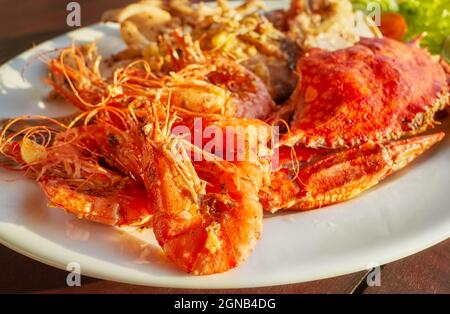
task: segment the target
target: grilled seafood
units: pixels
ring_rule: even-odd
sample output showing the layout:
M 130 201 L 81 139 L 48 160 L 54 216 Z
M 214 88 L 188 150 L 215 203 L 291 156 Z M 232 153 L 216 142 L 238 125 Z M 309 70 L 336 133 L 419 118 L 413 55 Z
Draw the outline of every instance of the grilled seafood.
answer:
M 272 173 L 270 188 L 260 191 L 260 200 L 266 210 L 273 212 L 283 209 L 296 210 L 306 210 L 318 208 L 348 200 L 379 183 L 383 179 L 406 166 L 416 158 L 438 142 L 444 137 L 444 132 L 392 142 L 385 145 L 372 142 L 368 142 L 359 146 L 335 152 L 323 150 L 313 150 L 302 147 L 297 147 L 297 155 L 301 155 L 301 150 L 306 150 L 303 154 L 303 159 L 295 161 L 301 163 L 300 167 L 289 158 L 280 161 L 279 168 Z
M 362 37 L 377 37 L 381 35 L 374 23 L 361 12 L 354 13 L 348 0 L 307 1 L 303 0 L 292 0 L 289 10 L 280 10 L 267 14 L 261 12 L 265 7 L 261 0 L 247 0 L 241 5 L 235 7 L 225 0 L 217 1 L 217 8 L 213 9 L 202 4 L 193 5 L 184 0 L 163 1 L 149 1 L 132 4 L 117 10 L 112 10 L 105 13 L 102 20 L 120 23 L 122 37 L 128 45 L 127 49 L 116 56 L 119 60 L 138 58 L 142 57 L 158 68 L 162 61 L 155 62 L 154 53 L 159 47 L 159 37 L 181 27 L 197 42 L 202 50 L 221 52 L 241 60 L 243 65 L 258 76 L 264 83 L 273 99 L 278 103 L 283 103 L 293 91 L 297 78 L 293 71 L 297 59 L 305 51 L 312 47 L 319 47 L 334 50 L 350 46 Z
M 439 62 L 435 60 L 415 42 L 406 45 L 387 38 L 379 39 L 363 39 L 352 47 L 332 52 L 319 49 L 312 49 L 298 61 L 298 71 L 301 78 L 287 105 L 275 116 L 280 117 L 293 112 L 289 131 L 281 140 L 282 145 L 293 147 L 295 154 L 307 159 L 287 159 L 272 175 L 270 192 L 263 191 L 262 198 L 265 208 L 272 212 L 281 209 L 301 210 L 320 207 L 349 199 L 378 183 L 381 179 L 403 167 L 444 137 L 442 133 L 394 142 L 390 141 L 417 134 L 433 127 L 435 114 L 449 104 L 448 76 Z M 417 81 L 417 77 L 423 78 L 425 82 Z M 304 164 L 298 168 L 297 162 Z
M 449 102 L 449 90 L 446 73 L 441 65 L 416 43 L 405 44 L 386 38 L 381 39 L 363 39 L 352 47 L 333 52 L 317 49 L 310 50 L 299 62 L 297 68 L 301 79 L 287 106 L 281 110 L 294 110 L 293 117 L 290 123 L 291 134 L 281 141 L 287 145 L 303 144 L 310 147 L 338 148 L 352 146 L 357 146 L 370 140 L 381 143 L 422 132 L 436 124 L 433 119 L 436 112 L 445 108 Z
M 236 59 L 241 60 L 241 64 L 257 75 L 264 83 L 273 99 L 279 103 L 285 101 L 295 86 L 296 77 L 292 72 L 299 50 L 295 42 L 287 37 L 284 33 L 276 29 L 259 10 L 264 7 L 261 0 L 249 0 L 234 8 L 226 1 L 218 1 L 216 10 L 202 4 L 194 6 L 186 1 L 181 0 L 169 1 L 169 2 L 142 4 L 141 11 L 137 10 L 136 3 L 118 10 L 114 10 L 106 13 L 103 20 L 116 22 L 120 23 L 124 40 L 128 43 L 128 48 L 116 55 L 116 59 L 121 60 L 143 58 L 155 68 L 161 67 L 161 57 L 165 57 L 157 52 L 161 49 L 159 37 L 163 37 L 175 30 L 181 28 L 197 42 L 202 51 L 212 51 L 234 57 Z M 150 27 L 148 20 L 141 21 L 140 14 L 146 14 L 149 5 L 156 7 L 155 12 L 164 11 L 161 17 L 169 15 L 171 19 L 165 23 Z M 129 15 L 134 12 L 134 19 Z
M 277 42 L 284 37 L 283 33 L 275 29 L 271 23 L 258 11 L 266 6 L 259 0 L 249 0 L 234 8 L 226 0 L 218 1 L 216 9 L 200 4 L 194 6 L 185 0 L 175 0 L 166 2 L 142 4 L 139 10 L 139 3 L 129 5 L 121 9 L 106 12 L 103 17 L 103 21 L 109 21 L 121 23 L 122 30 L 130 28 L 128 35 L 122 32 L 122 36 L 126 35 L 130 40 L 125 40 L 128 44 L 130 49 L 142 49 L 141 53 L 145 58 L 145 49 L 156 45 L 159 37 L 183 26 L 195 40 L 199 40 L 202 50 L 217 49 L 230 54 L 240 59 L 247 58 L 259 53 L 276 56 L 283 56 L 284 52 L 279 46 Z M 154 7 L 153 13 L 159 15 L 158 20 L 168 20 L 167 22 L 149 27 L 149 21 L 133 21 L 132 17 L 139 17 L 139 14 L 147 14 L 150 10 L 149 5 Z
M 262 207 L 258 200 L 258 191 L 264 177 L 259 166 L 249 162 L 232 163 L 212 157 L 193 163 L 188 157 L 181 139 L 169 135 L 170 125 L 161 126 L 157 124 L 152 126 L 152 133 L 148 134 L 147 154 L 145 171 L 148 175 L 146 186 L 152 200 L 154 198 L 155 222 L 153 228 L 157 239 L 167 257 L 183 270 L 196 275 L 204 275 L 226 271 L 239 265 L 249 254 L 254 247 L 262 229 Z M 173 147 L 179 147 L 174 151 Z
M 274 110 L 275 105 L 266 87 L 260 78 L 231 58 L 227 58 L 216 52 L 202 52 L 199 42 L 193 42 L 190 35 L 184 35 L 178 30 L 173 32 L 171 38 L 175 42 L 172 46 L 166 41 L 162 47 L 163 54 L 169 56 L 164 64 L 166 72 L 173 71 L 177 73 L 172 75 L 172 79 L 168 79 L 166 85 L 170 87 L 174 106 L 188 109 L 194 112 L 220 114 L 231 117 L 237 117 L 263 119 Z
M 107 106 L 83 113 L 68 126 L 52 121 L 61 129 L 47 134 L 33 127 L 5 136 L 15 120 L 4 128 L 3 153 L 9 156 L 35 176 L 52 205 L 62 208 L 82 218 L 110 225 L 148 226 L 152 224 L 157 239 L 169 259 L 185 271 L 200 275 L 222 272 L 239 265 L 251 253 L 262 229 L 262 207 L 258 200 L 258 191 L 269 173 L 269 155 L 252 159 L 248 156 L 241 161 L 231 162 L 221 159 L 219 150 L 231 151 L 235 159 L 240 149 L 256 150 L 260 144 L 266 145 L 267 140 L 254 140 L 258 128 L 264 127 L 270 133 L 270 126 L 258 120 L 242 120 L 214 115 L 203 115 L 204 129 L 214 126 L 223 130 L 224 146 L 218 146 L 214 154 L 208 153 L 202 148 L 210 142 L 203 136 L 197 144 L 195 139 L 187 140 L 184 134 L 172 134 L 173 129 L 181 125 L 195 132 L 195 119 L 199 117 L 189 112 L 182 112 L 179 116 L 171 115 L 170 108 L 155 102 L 147 107 L 136 109 L 116 109 Z M 242 127 L 246 124 L 255 127 L 254 132 L 245 133 L 243 146 L 234 141 L 229 142 L 225 128 Z M 206 156 L 202 159 L 191 161 L 185 148 Z M 42 134 L 47 141 L 38 144 Z M 77 125 L 76 121 L 81 121 L 83 125 Z M 21 134 L 27 135 L 18 139 Z
M 0 137 L 0 154 L 9 161 L 1 160 L 3 166 L 24 171 L 40 185 L 52 206 L 59 207 L 81 218 L 113 226 L 152 227 L 157 240 L 168 259 L 181 269 L 196 276 L 224 272 L 241 264 L 253 250 L 262 230 L 263 210 L 274 213 L 279 210 L 309 210 L 345 201 L 358 195 L 409 164 L 444 137 L 443 132 L 413 137 L 437 125 L 435 114 L 448 106 L 450 71 L 447 63 L 430 55 L 418 46 L 419 39 L 405 44 L 384 37 L 368 22 L 362 33 L 352 25 L 360 18 L 350 10 L 348 1 L 292 1 L 290 10 L 265 15 L 259 12 L 261 2 L 250 0 L 234 9 L 225 1 L 219 1 L 217 11 L 200 5 L 194 10 L 183 0 L 167 2 L 148 0 L 106 13 L 105 19 L 121 23 L 121 34 L 128 48 L 110 59 L 103 60 L 93 44 L 60 49 L 58 58 L 44 59 L 49 69 L 47 83 L 53 87 L 55 95 L 60 95 L 82 111 L 78 115 L 61 119 L 41 117 L 24 117 L 5 121 Z M 273 140 L 281 129 L 281 142 Z
M 51 206 L 62 208 L 80 218 L 115 226 L 128 225 L 139 226 L 151 224 L 151 211 L 148 201 L 147 194 L 142 186 L 128 177 L 101 165 L 100 156 L 95 151 L 98 147 L 92 145 L 93 129 L 88 126 L 83 126 L 70 128 L 60 125 L 63 130 L 52 130 L 41 127 L 31 127 L 4 137 L 9 126 L 4 127 L 0 152 L 15 161 L 15 167 L 24 171 L 38 182 L 47 196 Z M 13 125 L 14 121 L 9 125 Z
M 167 58 L 163 58 L 158 53 L 155 57 L 162 62 L 158 74 L 153 72 L 149 63 L 144 60 L 135 61 L 116 68 L 111 77 L 103 77 L 101 73 L 101 57 L 96 54 L 96 49 L 94 44 L 63 49 L 58 58 L 47 61 L 51 75 L 46 81 L 53 87 L 55 93 L 62 96 L 82 110 L 87 110 L 105 105 L 111 105 L 124 107 L 145 101 L 141 99 L 144 95 L 146 101 L 155 99 L 168 101 L 169 94 L 173 102 L 173 106 L 199 113 L 221 114 L 226 116 L 265 119 L 273 110 L 275 105 L 263 82 L 257 76 L 234 60 L 223 56 L 217 53 L 203 53 L 200 49 L 198 43 L 194 43 L 189 35 L 183 36 L 178 29 L 171 34 L 172 41 L 176 41 L 173 46 L 167 42 L 160 48 L 165 48 L 164 54 Z

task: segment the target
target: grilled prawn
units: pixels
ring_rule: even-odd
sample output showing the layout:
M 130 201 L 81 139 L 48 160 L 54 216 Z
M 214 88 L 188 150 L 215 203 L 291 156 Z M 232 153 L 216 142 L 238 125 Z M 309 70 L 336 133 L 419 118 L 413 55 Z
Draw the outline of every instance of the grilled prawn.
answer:
M 3 155 L 15 161 L 15 167 L 24 171 L 38 182 L 46 195 L 51 206 L 62 208 L 80 218 L 115 226 L 127 225 L 140 226 L 151 224 L 152 213 L 146 191 L 143 186 L 129 177 L 104 165 L 99 154 L 99 145 L 108 145 L 108 143 L 100 143 L 97 138 L 94 145 L 93 139 L 95 128 L 88 126 L 67 127 L 61 124 L 61 129 L 53 130 L 43 127 L 31 127 L 6 136 L 7 126 L 3 130 L 0 148 Z
M 174 107 L 182 108 L 199 113 L 221 114 L 230 117 L 236 117 L 264 119 L 274 110 L 275 105 L 265 85 L 258 76 L 234 60 L 216 52 L 204 53 L 199 47 L 198 42 L 193 43 L 189 35 L 182 35 L 178 30 L 171 33 L 161 46 L 164 51 L 158 51 L 157 58 L 161 58 L 163 65 L 157 72 L 153 71 L 149 63 L 143 59 L 131 61 L 115 68 L 111 75 L 105 77 L 100 56 L 96 53 L 95 44 L 63 49 L 58 58 L 48 61 L 50 74 L 46 82 L 52 86 L 56 94 L 60 95 L 79 108 L 85 111 L 108 105 L 126 108 L 130 105 L 155 100 L 168 102 L 170 97 Z M 160 54 L 166 55 L 164 59 Z

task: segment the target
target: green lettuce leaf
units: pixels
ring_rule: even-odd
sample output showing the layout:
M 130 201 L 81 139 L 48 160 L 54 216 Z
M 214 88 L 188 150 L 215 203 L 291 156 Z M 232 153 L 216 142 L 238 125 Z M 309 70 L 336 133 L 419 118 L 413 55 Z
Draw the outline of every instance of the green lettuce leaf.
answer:
M 437 54 L 441 52 L 445 41 L 450 34 L 450 0 L 399 0 L 399 11 L 405 18 L 407 22 L 409 30 L 405 40 L 409 40 L 423 32 L 427 32 L 428 35 L 422 40 L 422 45 L 427 47 L 433 53 Z

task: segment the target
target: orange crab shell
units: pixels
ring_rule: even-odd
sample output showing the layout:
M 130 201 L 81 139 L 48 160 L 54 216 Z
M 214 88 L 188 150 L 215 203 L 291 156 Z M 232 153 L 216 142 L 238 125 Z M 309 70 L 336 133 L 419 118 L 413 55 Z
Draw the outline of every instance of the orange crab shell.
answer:
M 295 110 L 291 126 L 292 136 L 283 140 L 288 144 L 293 145 L 299 142 L 311 147 L 323 147 L 334 148 L 346 146 L 356 146 L 369 140 L 381 142 L 420 132 L 433 125 L 435 112 L 443 108 L 448 103 L 449 93 L 446 75 L 441 65 L 432 58 L 429 53 L 414 44 L 404 44 L 388 38 L 372 39 L 363 39 L 352 47 L 332 52 L 319 49 L 312 49 L 298 62 L 297 69 L 300 75 L 300 81 L 289 103 Z
M 265 210 L 275 212 L 281 209 L 296 210 L 308 210 L 346 201 L 357 196 L 376 185 L 385 178 L 406 166 L 444 138 L 445 134 L 442 132 L 438 133 L 394 141 L 384 145 L 379 143 L 369 142 L 357 147 L 333 151 L 326 153 L 317 150 L 315 155 L 312 150 L 300 157 L 301 163 L 295 174 L 288 162 L 282 162 L 283 167 L 271 174 L 270 189 L 262 189 L 259 194 L 259 198 Z M 297 155 L 306 148 L 296 146 Z

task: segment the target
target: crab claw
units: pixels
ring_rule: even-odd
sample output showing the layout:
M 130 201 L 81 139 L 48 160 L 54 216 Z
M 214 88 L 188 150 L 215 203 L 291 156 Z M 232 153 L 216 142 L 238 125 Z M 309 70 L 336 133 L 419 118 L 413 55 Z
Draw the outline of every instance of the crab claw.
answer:
M 280 209 L 301 210 L 313 209 L 348 200 L 379 183 L 382 179 L 404 167 L 444 137 L 444 132 L 397 141 L 385 145 L 369 142 L 360 146 L 324 156 L 316 161 L 307 164 L 299 170 L 294 180 L 290 178 L 289 172 L 281 170 L 274 173 L 271 182 L 270 193 L 261 192 L 260 199 L 265 209 L 274 212 Z

